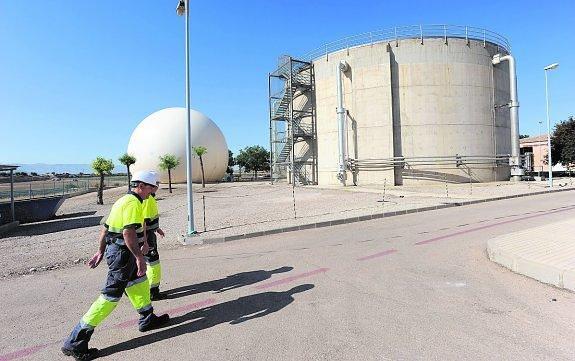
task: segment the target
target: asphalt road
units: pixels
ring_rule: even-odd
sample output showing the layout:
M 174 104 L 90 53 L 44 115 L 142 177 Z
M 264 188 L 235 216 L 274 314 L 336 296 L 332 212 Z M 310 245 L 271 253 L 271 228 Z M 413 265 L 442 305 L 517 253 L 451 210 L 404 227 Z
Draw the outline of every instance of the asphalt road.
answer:
M 489 261 L 485 253 L 486 241 L 494 236 L 575 216 L 575 196 L 571 191 L 408 215 L 314 230 L 309 230 L 213 245 L 160 251 L 164 269 L 163 290 L 169 290 L 170 299 L 153 303 L 158 313 L 169 312 L 173 319 L 168 327 L 145 334 L 139 333 L 134 323 L 137 316 L 126 298 L 96 331 L 90 347 L 98 347 L 107 360 L 428 360 L 575 360 L 575 295 L 511 272 Z M 59 351 L 62 340 L 98 295 L 106 270 L 103 265 L 95 270 L 79 267 L 9 279 L 1 282 L 0 360 L 67 360 Z

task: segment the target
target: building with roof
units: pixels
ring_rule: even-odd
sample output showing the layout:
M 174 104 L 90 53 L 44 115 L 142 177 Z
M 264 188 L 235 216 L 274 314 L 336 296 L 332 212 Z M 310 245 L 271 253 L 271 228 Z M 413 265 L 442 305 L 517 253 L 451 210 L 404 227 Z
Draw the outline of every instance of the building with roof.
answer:
M 545 161 L 546 157 L 548 153 L 548 135 L 546 134 L 539 135 L 520 139 L 520 151 L 522 155 L 529 153 L 533 154 L 532 155 L 532 172 L 548 172 L 549 170 L 548 166 Z M 553 166 L 552 170 L 558 172 L 567 170 L 562 164 L 559 163 Z

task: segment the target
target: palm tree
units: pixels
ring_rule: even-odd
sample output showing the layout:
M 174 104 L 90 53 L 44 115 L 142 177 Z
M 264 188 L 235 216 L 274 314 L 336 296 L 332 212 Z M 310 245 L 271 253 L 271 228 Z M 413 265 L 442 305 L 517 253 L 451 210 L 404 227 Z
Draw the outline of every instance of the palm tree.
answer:
M 92 167 L 95 172 L 100 176 L 100 181 L 97 196 L 97 204 L 103 205 L 103 199 L 104 177 L 105 174 L 110 174 L 114 167 L 112 160 L 108 160 L 102 157 L 97 157 L 92 163 Z
M 127 167 L 128 188 L 128 191 L 132 190 L 131 189 L 130 180 L 131 176 L 130 171 L 130 166 L 134 164 L 136 162 L 136 158 L 135 157 L 128 154 L 129 153 L 124 153 L 118 160 Z
M 202 188 L 205 188 L 205 180 L 204 173 L 203 158 L 202 158 L 207 152 L 207 148 L 203 146 L 198 146 L 196 147 L 192 147 L 194 154 L 194 156 L 198 157 L 200 161 L 201 170 L 202 178 Z
M 160 161 L 159 165 L 160 169 L 169 171 L 168 172 L 169 182 L 169 193 L 172 193 L 171 172 L 171 170 L 178 166 L 180 161 L 179 160 L 175 155 L 167 154 L 163 156 L 160 156 Z

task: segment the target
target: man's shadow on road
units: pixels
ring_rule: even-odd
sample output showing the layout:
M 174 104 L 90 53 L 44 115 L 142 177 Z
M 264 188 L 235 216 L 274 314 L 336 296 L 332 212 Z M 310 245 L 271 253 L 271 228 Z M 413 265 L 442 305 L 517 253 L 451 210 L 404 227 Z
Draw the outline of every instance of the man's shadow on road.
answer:
M 293 294 L 304 292 L 314 288 L 314 284 L 303 284 L 284 292 L 267 292 L 241 297 L 235 300 L 222 303 L 192 311 L 184 315 L 171 318 L 170 323 L 165 327 L 170 327 L 154 333 L 149 334 L 105 348 L 100 350 L 100 356 L 108 356 L 115 353 L 129 350 L 148 345 L 188 333 L 192 333 L 213 327 L 220 324 L 227 323 L 234 325 L 271 314 L 280 310 L 295 301 Z
M 224 278 L 187 286 L 180 287 L 164 291 L 163 292 L 168 298 L 172 299 L 212 291 L 215 293 L 219 293 L 241 287 L 250 285 L 269 279 L 274 274 L 288 272 L 294 269 L 290 266 L 285 266 L 270 271 L 262 270 L 243 272 L 228 276 Z

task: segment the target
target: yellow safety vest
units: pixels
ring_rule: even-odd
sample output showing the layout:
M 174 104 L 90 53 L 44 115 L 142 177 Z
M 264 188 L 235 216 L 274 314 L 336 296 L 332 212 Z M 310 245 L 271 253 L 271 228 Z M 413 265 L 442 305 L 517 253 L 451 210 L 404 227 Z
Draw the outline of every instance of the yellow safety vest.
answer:
M 129 228 L 134 228 L 137 233 L 138 241 L 143 242 L 144 233 L 143 224 L 144 224 L 142 199 L 137 194 L 130 192 L 119 199 L 115 202 L 105 223 L 108 233 L 107 238 L 112 241 L 119 244 L 124 244 L 123 239 L 123 230 Z
M 150 195 L 147 199 L 143 201 L 143 215 L 145 222 L 147 230 L 156 230 L 159 226 L 159 214 L 158 209 L 157 202 L 154 196 Z

